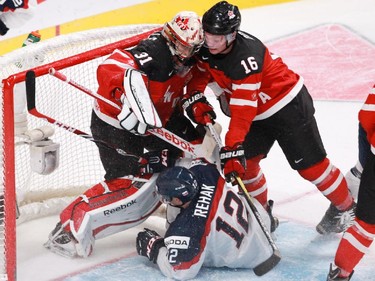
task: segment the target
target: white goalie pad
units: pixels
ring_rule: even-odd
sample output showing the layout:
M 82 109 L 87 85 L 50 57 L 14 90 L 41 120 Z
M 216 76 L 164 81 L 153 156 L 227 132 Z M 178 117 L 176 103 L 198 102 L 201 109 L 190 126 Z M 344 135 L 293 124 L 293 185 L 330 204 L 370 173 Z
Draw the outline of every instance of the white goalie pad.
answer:
M 154 174 L 147 182 L 134 181 L 135 186 L 141 185 L 137 191 L 129 196 L 121 196 L 118 201 L 87 211 L 85 211 L 85 206 L 79 208 L 72 217 L 70 223 L 70 227 L 72 235 L 78 243 L 76 244 L 77 254 L 82 257 L 86 257 L 91 253 L 94 241 L 131 228 L 145 221 L 160 205 L 160 199 L 155 190 L 155 185 L 157 174 Z M 86 206 L 90 206 L 89 199 Z
M 133 69 L 126 69 L 124 76 L 124 88 L 126 93 L 126 97 L 130 105 L 130 107 L 140 122 L 148 125 L 152 127 L 158 128 L 162 127 L 162 123 L 156 110 L 151 99 L 142 74 L 138 71 Z

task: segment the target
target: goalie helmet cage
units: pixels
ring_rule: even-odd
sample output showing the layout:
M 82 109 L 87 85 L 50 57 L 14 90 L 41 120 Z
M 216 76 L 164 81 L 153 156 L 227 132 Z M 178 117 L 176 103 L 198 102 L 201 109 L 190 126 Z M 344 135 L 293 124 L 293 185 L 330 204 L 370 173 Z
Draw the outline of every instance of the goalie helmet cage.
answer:
M 37 109 L 46 115 L 85 132 L 90 132 L 90 123 L 93 99 L 71 86 L 58 81 L 47 73 L 51 66 L 93 90 L 97 91 L 96 68 L 104 59 L 116 49 L 122 49 L 132 47 L 152 33 L 161 29 L 160 25 L 128 25 L 93 30 L 64 35 L 21 48 L 3 56 L 0 63 L 1 97 L 1 112 L 0 119 L 2 126 L 0 137 L 1 180 L 0 195 L 0 280 L 16 280 L 16 233 L 17 225 L 31 219 L 58 213 L 76 196 L 103 179 L 104 171 L 101 164 L 96 145 L 58 126 L 54 126 L 55 133 L 49 138 L 60 145 L 60 157 L 58 169 L 48 175 L 41 175 L 33 172 L 30 166 L 30 145 L 22 134 L 17 131 L 19 115 L 26 121 L 28 131 L 48 125 L 47 121 L 35 117 L 27 113 L 25 92 L 25 79 L 27 70 L 34 69 L 36 77 L 35 83 L 36 91 L 35 96 Z M 20 217 L 16 219 L 18 206 Z

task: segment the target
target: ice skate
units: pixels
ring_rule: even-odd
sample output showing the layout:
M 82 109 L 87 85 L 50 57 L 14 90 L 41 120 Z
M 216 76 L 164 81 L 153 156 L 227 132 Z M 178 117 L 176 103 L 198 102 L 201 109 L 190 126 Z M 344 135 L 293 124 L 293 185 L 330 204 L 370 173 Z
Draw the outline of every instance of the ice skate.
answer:
M 351 206 L 347 210 L 343 211 L 338 210 L 332 203 L 330 205 L 324 216 L 320 222 L 316 227 L 317 232 L 321 234 L 338 233 L 345 231 L 348 227 L 352 225 L 354 220 L 356 204 L 354 201 Z
M 340 273 L 341 273 L 341 269 L 339 268 L 333 269 L 332 264 L 330 266 L 330 270 L 326 281 L 349 281 L 351 278 L 354 272 L 353 270 L 350 275 L 347 277 L 339 277 Z
M 63 229 L 63 227 L 59 221 L 54 230 L 50 233 L 48 241 L 43 246 L 52 252 L 53 252 L 59 255 L 70 258 L 73 258 L 77 256 L 77 253 L 75 245 L 76 243 L 72 235 L 68 232 Z

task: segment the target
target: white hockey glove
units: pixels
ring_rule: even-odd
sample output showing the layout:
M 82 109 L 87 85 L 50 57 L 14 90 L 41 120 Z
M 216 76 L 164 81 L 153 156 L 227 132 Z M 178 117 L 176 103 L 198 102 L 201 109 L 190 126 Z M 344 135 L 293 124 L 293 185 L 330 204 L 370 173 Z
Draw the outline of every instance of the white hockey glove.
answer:
M 126 130 L 138 135 L 144 135 L 148 128 L 158 128 L 162 127 L 162 123 L 154 106 L 146 85 L 147 77 L 138 71 L 133 69 L 128 69 L 125 71 L 123 84 L 126 95 L 122 95 L 121 99 L 123 106 L 122 110 L 118 117 L 121 126 Z

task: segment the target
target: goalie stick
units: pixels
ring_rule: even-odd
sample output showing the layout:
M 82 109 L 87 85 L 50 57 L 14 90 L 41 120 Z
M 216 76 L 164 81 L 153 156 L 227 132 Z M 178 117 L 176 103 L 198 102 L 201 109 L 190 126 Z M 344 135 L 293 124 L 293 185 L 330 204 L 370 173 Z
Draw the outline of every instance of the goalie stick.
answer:
M 127 152 L 104 141 L 100 140 L 94 139 L 92 135 L 86 133 L 78 129 L 61 122 L 38 111 L 36 107 L 35 96 L 36 92 L 35 81 L 35 71 L 29 70 L 26 74 L 26 78 L 25 82 L 26 86 L 26 90 L 27 104 L 28 112 L 34 116 L 45 120 L 50 123 L 68 131 L 77 135 L 85 139 L 107 148 L 115 150 L 119 154 L 128 157 L 133 157 L 137 159 L 139 163 L 147 160 L 137 155 L 127 153 Z
M 148 132 L 167 142 L 183 151 L 190 156 L 197 157 L 198 151 L 199 150 L 197 146 L 187 141 L 166 129 L 162 127 L 161 128 L 149 129 L 148 128 Z M 72 86 L 96 99 L 99 99 L 111 106 L 117 109 L 121 109 L 118 105 L 113 102 L 94 92 L 82 85 L 72 80 L 66 76 L 62 73 L 50 67 L 49 74 L 66 83 Z
M 279 263 L 281 259 L 281 255 L 280 251 L 274 241 L 263 220 L 260 214 L 251 197 L 247 191 L 240 177 L 236 175 L 233 175 L 233 182 L 237 183 L 240 188 L 245 199 L 249 205 L 255 217 L 271 248 L 273 253 L 267 260 L 256 266 L 253 270 L 257 276 L 261 276 L 265 274 L 275 267 Z M 210 116 L 206 115 L 205 120 L 208 127 L 211 133 L 219 148 L 222 148 L 223 146 L 221 139 L 214 127 L 210 118 Z

